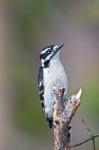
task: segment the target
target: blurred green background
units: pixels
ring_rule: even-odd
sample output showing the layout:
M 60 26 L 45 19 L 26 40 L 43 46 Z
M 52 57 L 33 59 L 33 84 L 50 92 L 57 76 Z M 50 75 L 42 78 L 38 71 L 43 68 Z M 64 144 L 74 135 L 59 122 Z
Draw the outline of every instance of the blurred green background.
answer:
M 72 143 L 77 143 L 81 140 L 87 138 L 89 136 L 84 126 L 79 120 L 83 117 L 87 123 L 94 133 L 99 133 L 99 1 L 97 0 L 74 0 L 51 1 L 45 0 L 10 0 L 8 1 L 1 1 L 0 4 L 0 73 L 0 86 L 1 92 L 0 97 L 0 105 L 1 121 L 0 130 L 2 131 L 0 135 L 0 149 L 9 150 L 49 150 L 53 149 L 53 132 L 48 127 L 43 114 L 40 103 L 38 92 L 37 78 L 38 70 L 40 64 L 39 55 L 42 49 L 46 46 L 53 44 L 58 44 L 63 43 L 65 44 L 60 56 L 62 62 L 67 73 L 68 83 L 68 97 L 73 94 L 77 92 L 79 88 L 82 88 L 83 92 L 81 99 L 81 105 L 74 118 L 72 122 L 72 129 L 71 136 Z M 92 141 L 78 148 L 74 148 L 83 150 L 92 149 Z M 97 150 L 99 147 L 99 139 L 96 140 Z

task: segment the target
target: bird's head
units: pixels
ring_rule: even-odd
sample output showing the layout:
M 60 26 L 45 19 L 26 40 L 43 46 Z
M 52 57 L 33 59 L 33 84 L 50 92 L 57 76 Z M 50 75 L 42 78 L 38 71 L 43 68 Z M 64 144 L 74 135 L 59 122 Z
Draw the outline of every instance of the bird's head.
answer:
M 48 67 L 50 63 L 51 60 L 54 59 L 59 58 L 56 56 L 59 56 L 59 53 L 60 49 L 65 45 L 63 44 L 59 46 L 57 45 L 51 45 L 47 47 L 44 48 L 40 54 L 40 58 L 42 65 L 42 67 Z

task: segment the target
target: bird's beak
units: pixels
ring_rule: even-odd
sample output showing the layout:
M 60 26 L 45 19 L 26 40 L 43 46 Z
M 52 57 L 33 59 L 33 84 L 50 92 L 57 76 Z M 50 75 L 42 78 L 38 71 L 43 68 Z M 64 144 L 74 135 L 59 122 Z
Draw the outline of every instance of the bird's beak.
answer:
M 65 44 L 61 44 L 60 47 L 59 45 L 57 49 L 60 50 L 64 45 Z
M 52 56 L 53 57 L 57 54 L 64 45 L 65 44 L 61 44 L 59 47 L 58 45 L 54 47 L 54 49 L 55 47 L 54 52 Z
M 63 44 L 59 45 L 61 46 L 57 46 L 56 51 L 56 53 L 60 51 L 60 49 L 65 45 Z

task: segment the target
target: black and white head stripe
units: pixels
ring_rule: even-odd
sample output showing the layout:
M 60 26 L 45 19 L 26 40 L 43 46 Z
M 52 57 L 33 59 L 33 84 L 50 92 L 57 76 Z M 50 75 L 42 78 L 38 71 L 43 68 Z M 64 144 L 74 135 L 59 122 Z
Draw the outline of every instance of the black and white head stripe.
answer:
M 40 54 L 40 59 L 42 63 L 42 67 L 48 67 L 49 64 L 52 57 L 55 56 L 55 55 L 58 51 L 64 44 L 63 44 L 60 46 L 56 45 L 52 45 L 44 48 Z
M 40 54 L 40 59 L 44 59 L 44 60 L 50 55 L 55 52 L 54 51 L 54 49 L 53 51 L 54 45 L 50 45 L 52 46 L 45 47 Z

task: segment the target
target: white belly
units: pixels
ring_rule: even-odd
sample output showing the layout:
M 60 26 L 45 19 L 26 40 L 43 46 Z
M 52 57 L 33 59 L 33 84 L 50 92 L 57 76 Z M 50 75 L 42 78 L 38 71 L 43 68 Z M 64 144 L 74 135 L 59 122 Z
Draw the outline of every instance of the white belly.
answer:
M 55 64 L 53 65 L 48 68 L 44 69 L 44 82 L 45 80 L 44 85 L 44 97 L 45 111 L 45 115 L 46 113 L 47 117 L 51 118 L 52 117 L 53 109 L 53 104 L 55 97 L 55 95 L 53 91 L 53 87 L 57 87 L 61 88 L 61 87 L 65 88 L 65 97 L 67 94 L 67 78 L 63 67 L 61 63 L 57 63 L 59 64 Z

